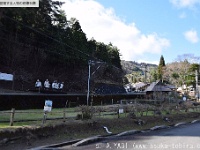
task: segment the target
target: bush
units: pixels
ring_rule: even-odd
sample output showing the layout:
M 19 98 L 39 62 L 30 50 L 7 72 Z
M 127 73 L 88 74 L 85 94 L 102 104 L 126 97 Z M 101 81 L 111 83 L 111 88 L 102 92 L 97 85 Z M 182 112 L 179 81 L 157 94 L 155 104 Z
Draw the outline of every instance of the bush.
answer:
M 83 113 L 82 114 L 78 114 L 77 117 L 77 119 L 84 119 L 82 120 L 92 119 L 93 115 L 95 112 L 95 108 L 93 106 L 89 106 L 81 105 L 83 106 L 79 106 L 79 110 Z

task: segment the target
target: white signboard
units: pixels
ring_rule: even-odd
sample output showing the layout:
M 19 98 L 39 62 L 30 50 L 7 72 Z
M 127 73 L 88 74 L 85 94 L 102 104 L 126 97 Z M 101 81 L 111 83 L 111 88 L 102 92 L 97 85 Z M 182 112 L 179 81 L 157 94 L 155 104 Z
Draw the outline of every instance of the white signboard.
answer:
M 0 71 L 0 80 L 13 81 L 13 75 L 12 74 L 2 73 Z
M 52 103 L 54 103 L 50 100 L 45 100 L 45 104 L 44 109 L 45 112 L 50 112 L 52 109 Z
M 124 113 L 124 109 L 119 109 L 119 114 L 120 114 Z
M 52 107 L 52 103 L 54 103 L 50 100 L 45 100 L 45 106 Z
M 45 106 L 44 107 L 44 111 L 47 112 L 51 112 L 52 108 L 53 107 Z

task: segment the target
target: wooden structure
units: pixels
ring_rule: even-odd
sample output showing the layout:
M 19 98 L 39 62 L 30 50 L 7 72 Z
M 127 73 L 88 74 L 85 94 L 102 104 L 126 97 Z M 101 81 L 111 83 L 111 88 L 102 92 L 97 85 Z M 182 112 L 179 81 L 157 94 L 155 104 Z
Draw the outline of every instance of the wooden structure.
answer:
M 165 85 L 159 80 L 155 82 L 153 82 L 149 85 L 145 91 L 146 93 L 147 98 L 153 99 L 157 99 L 164 100 L 164 99 L 168 94 L 168 93 L 172 92 L 172 91 L 169 87 Z

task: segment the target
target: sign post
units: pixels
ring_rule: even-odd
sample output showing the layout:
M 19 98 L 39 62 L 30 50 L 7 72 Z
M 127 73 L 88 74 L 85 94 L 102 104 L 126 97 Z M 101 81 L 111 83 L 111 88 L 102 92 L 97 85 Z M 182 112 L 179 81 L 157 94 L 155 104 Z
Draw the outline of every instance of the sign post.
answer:
M 52 108 L 52 106 L 53 102 L 50 100 L 45 100 L 44 112 L 43 123 L 43 125 L 46 121 L 48 111 L 49 112 L 51 112 Z

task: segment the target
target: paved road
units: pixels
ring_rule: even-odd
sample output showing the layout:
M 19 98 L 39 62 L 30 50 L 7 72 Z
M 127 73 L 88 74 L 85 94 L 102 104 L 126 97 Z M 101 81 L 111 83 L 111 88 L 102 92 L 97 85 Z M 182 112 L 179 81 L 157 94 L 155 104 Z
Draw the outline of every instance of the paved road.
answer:
M 116 137 L 111 137 L 99 142 L 90 144 L 89 145 L 74 147 L 69 146 L 65 147 L 61 147 L 64 149 L 85 150 L 138 150 L 189 150 L 200 150 L 200 123 L 194 123 L 192 124 L 186 125 L 182 125 L 178 127 L 175 127 L 167 129 L 157 130 L 128 136 Z

